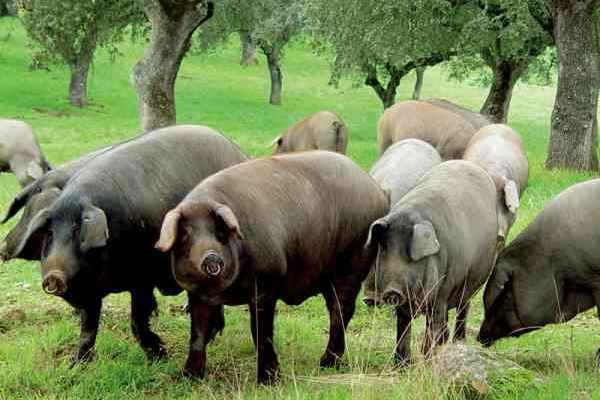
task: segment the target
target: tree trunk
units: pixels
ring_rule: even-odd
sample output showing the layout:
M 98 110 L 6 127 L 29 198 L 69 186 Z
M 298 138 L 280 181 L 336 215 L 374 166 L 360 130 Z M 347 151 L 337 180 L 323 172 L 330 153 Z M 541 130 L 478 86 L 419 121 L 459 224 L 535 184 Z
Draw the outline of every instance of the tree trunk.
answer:
M 514 86 L 524 71 L 527 64 L 523 59 L 519 62 L 507 60 L 502 60 L 498 62 L 488 62 L 488 64 L 493 71 L 493 80 L 487 97 L 480 111 L 484 115 L 488 116 L 490 120 L 496 123 L 506 123 Z
M 253 35 L 250 31 L 243 30 L 239 32 L 242 53 L 240 63 L 240 65 L 245 66 L 256 65 L 258 64 L 258 60 L 256 56 L 256 41 Z
M 138 97 L 141 123 L 144 132 L 176 123 L 176 113 L 174 88 L 177 75 L 183 59 L 190 46 L 191 36 L 198 27 L 212 16 L 214 9 L 214 4 L 210 1 L 191 1 L 143 0 L 144 11 L 151 24 L 152 32 L 150 43 L 146 49 L 143 59 L 136 64 L 133 71 L 133 78 Z
M 260 46 L 266 57 L 269 70 L 271 83 L 270 98 L 269 102 L 273 105 L 282 105 L 282 74 L 280 66 L 281 46 L 280 44 L 275 44 L 261 43 Z
M 87 89 L 88 73 L 93 60 L 96 47 L 96 39 L 94 38 L 92 43 L 84 47 L 76 60 L 69 64 L 71 75 L 69 89 L 69 100 L 72 106 L 83 107 L 88 104 Z
M 415 85 L 413 90 L 412 99 L 416 100 L 420 99 L 423 82 L 424 74 L 426 67 L 417 67 L 416 70 L 416 80 Z
M 554 35 L 558 58 L 558 85 L 551 120 L 551 133 L 546 168 L 566 168 L 580 170 L 598 170 L 598 161 L 596 150 L 597 132 L 596 122 L 599 78 L 598 73 L 598 62 L 594 53 L 594 29 L 593 12 L 598 0 L 553 0 Z
M 387 67 L 390 78 L 386 87 L 384 87 L 377 76 L 377 70 L 372 66 L 366 66 L 367 76 L 365 81 L 365 85 L 370 86 L 374 91 L 382 103 L 384 110 L 395 104 L 397 89 L 400 84 L 402 77 L 406 75 L 407 71 L 394 68 L 388 65 Z
M 0 0 L 0 16 L 4 16 L 9 14 L 8 12 L 7 1 L 5 0 Z

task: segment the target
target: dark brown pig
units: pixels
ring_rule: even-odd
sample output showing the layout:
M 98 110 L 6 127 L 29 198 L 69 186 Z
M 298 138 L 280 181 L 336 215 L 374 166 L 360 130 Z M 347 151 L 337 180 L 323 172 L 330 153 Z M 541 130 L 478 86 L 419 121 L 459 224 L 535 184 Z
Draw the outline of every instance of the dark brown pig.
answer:
M 516 219 L 516 215 L 520 202 L 520 196 L 527 186 L 529 169 L 527 156 L 523 148 L 522 140 L 516 131 L 504 124 L 493 124 L 481 128 L 473 137 L 468 145 L 463 158 L 481 166 L 493 179 L 497 190 L 498 242 L 502 248 L 510 229 Z
M 569 187 L 548 203 L 529 226 L 518 235 L 501 253 L 484 292 L 485 317 L 477 339 L 484 344 L 489 345 L 502 338 L 512 336 L 516 337 L 549 324 L 564 322 L 593 307 L 600 311 L 600 228 L 600 208 L 597 203 L 600 196 L 600 179 L 595 179 Z
M 495 188 L 492 180 L 484 170 L 472 162 L 453 160 L 437 165 L 422 179 L 418 185 L 393 206 L 389 214 L 372 224 L 367 247 L 377 249 L 376 279 L 377 287 L 381 288 L 384 302 L 396 307 L 397 325 L 397 345 L 395 355 L 396 361 L 401 364 L 409 362 L 411 320 L 421 313 L 426 315 L 426 333 L 422 349 L 429 356 L 435 346 L 445 342 L 448 337 L 448 309 L 457 308 L 454 340 L 465 339 L 466 321 L 471 297 L 485 281 L 492 269 L 496 248 L 497 219 L 495 209 Z
M 438 153 L 432 146 L 425 142 L 417 139 L 405 139 L 390 146 L 379 159 L 371 169 L 370 174 L 381 186 L 384 190 L 390 192 L 390 203 L 392 207 L 405 195 L 418 184 L 421 178 L 435 166 L 442 162 Z M 376 290 L 374 268 L 372 268 L 363 286 L 364 301 L 368 306 L 372 306 L 379 302 L 380 291 Z
M 166 215 L 157 248 L 172 252 L 173 272 L 177 282 L 189 292 L 192 323 L 190 350 L 185 370 L 189 374 L 202 376 L 205 370 L 207 337 L 213 331 L 211 306 L 249 304 L 251 329 L 257 352 L 257 379 L 261 384 L 277 380 L 279 368 L 273 344 L 273 328 L 276 300 L 295 305 L 319 293 L 324 296 L 330 316 L 329 342 L 320 362 L 321 367 L 334 366 L 344 353 L 345 345 L 344 332 L 354 312 L 356 297 L 372 263 L 375 251 L 362 248 L 371 222 L 385 214 L 390 206 L 387 196 L 370 176 L 344 155 L 324 151 L 311 151 L 249 161 L 211 176 L 199 185 L 175 208 Z
M 50 171 L 21 190 L 14 198 L 2 222 L 4 224 L 13 217 L 23 208 L 23 212 L 20 219 L 0 244 L 0 261 L 7 261 L 15 258 L 15 250 L 21 242 L 33 217 L 44 208 L 48 207 L 56 201 L 68 180 L 88 162 L 96 156 L 113 147 L 108 147 L 83 156 Z M 41 254 L 41 245 L 39 241 L 31 240 L 25 248 L 19 253 L 19 258 L 30 260 L 40 260 Z
M 348 134 L 346 125 L 337 114 L 327 111 L 321 111 L 310 116 L 288 128 L 284 133 L 276 138 L 272 143 L 275 147 L 274 154 L 289 152 L 311 150 L 328 150 L 340 153 L 345 155 L 348 138 Z
M 415 101 L 411 100 L 399 102 L 385 110 L 379 121 L 378 128 L 378 144 L 380 155 L 393 143 L 410 138 L 420 139 L 432 145 L 439 153 L 443 160 L 461 159 L 469 141 L 476 131 L 472 124 L 458 114 L 445 108 L 423 101 Z
M 32 220 L 22 242 L 15 252 L 17 258 L 31 241 L 42 241 L 41 268 L 43 280 L 42 285 L 46 293 L 59 296 L 81 311 L 81 332 L 79 348 L 74 361 L 87 361 L 92 355 L 98 329 L 103 297 L 111 293 L 127 291 L 131 293 L 131 326 L 135 337 L 150 359 L 166 355 L 162 340 L 150 329 L 149 320 L 157 306 L 153 288 L 157 288 L 164 294 L 173 295 L 181 292 L 171 273 L 169 258 L 154 249 L 164 215 L 179 203 L 196 184 L 206 177 L 224 168 L 246 160 L 239 147 L 210 128 L 199 126 L 172 126 L 148 133 L 95 157 L 70 179 L 58 198 L 48 207 L 39 212 Z M 216 331 L 222 328 L 222 308 L 216 307 L 212 324 Z

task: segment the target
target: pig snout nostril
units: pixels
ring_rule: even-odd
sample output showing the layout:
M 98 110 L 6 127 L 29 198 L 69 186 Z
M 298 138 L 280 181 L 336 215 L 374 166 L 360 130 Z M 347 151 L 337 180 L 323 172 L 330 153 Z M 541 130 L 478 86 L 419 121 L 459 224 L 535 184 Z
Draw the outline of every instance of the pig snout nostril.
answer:
M 67 288 L 66 280 L 62 276 L 55 274 L 50 274 L 44 279 L 42 284 L 44 292 L 48 294 L 59 296 L 63 295 L 66 292 Z
M 383 295 L 383 300 L 386 304 L 397 307 L 402 305 L 404 302 L 404 296 L 398 291 L 394 289 L 390 289 L 386 291 L 385 291 Z
M 362 299 L 364 300 L 363 301 L 366 306 L 371 308 L 375 306 L 375 299 L 370 297 L 366 297 Z

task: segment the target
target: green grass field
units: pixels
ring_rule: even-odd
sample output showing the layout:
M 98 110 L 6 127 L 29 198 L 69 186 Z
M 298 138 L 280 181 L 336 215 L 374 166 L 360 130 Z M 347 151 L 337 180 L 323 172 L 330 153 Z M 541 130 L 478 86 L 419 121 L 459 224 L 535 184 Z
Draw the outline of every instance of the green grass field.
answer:
M 207 376 L 202 382 L 186 379 L 179 373 L 187 353 L 189 319 L 179 310 L 186 297 L 159 297 L 161 315 L 152 324 L 168 345 L 170 359 L 150 365 L 129 331 L 129 296 L 117 294 L 106 298 L 97 345 L 98 361 L 83 367 L 68 369 L 69 359 L 78 344 L 78 319 L 63 301 L 43 294 L 37 263 L 14 261 L 0 266 L 0 399 L 100 399 L 227 398 L 376 399 L 387 398 L 416 399 L 467 398 L 471 395 L 447 387 L 418 358 L 415 367 L 403 372 L 392 370 L 391 358 L 396 326 L 387 309 L 370 313 L 361 302 L 348 330 L 346 365 L 338 371 L 318 369 L 318 361 L 327 341 L 328 318 L 322 298 L 314 298 L 295 308 L 279 303 L 276 325 L 276 346 L 282 367 L 282 382 L 273 388 L 255 387 L 255 358 L 246 307 L 227 307 L 225 332 L 210 345 Z M 326 60 L 315 58 L 306 46 L 298 43 L 287 50 L 284 64 L 284 105 L 276 108 L 267 104 L 269 83 L 264 59 L 258 67 L 242 68 L 238 65 L 239 50 L 235 44 L 217 54 L 188 56 L 184 62 L 177 84 L 178 122 L 212 125 L 239 143 L 252 157 L 268 154 L 267 144 L 285 127 L 309 113 L 324 109 L 338 112 L 350 127 L 349 155 L 367 170 L 376 159 L 376 123 L 382 109 L 374 94 L 368 88 L 354 88 L 346 81 L 337 89 L 327 86 L 329 68 Z M 133 64 L 143 53 L 143 44 L 123 44 L 122 55 L 112 64 L 107 53 L 100 51 L 91 73 L 89 91 L 92 104 L 83 110 L 70 107 L 66 99 L 68 78 L 67 69 L 53 66 L 50 71 L 30 72 L 25 34 L 16 19 L 0 18 L 0 116 L 25 120 L 32 125 L 49 160 L 56 165 L 107 144 L 123 140 L 138 133 L 136 97 L 129 80 Z M 549 327 L 521 338 L 501 341 L 490 350 L 529 369 L 538 379 L 499 379 L 492 384 L 488 398 L 600 399 L 600 379 L 593 367 L 593 355 L 600 344 L 597 317 L 591 311 L 566 324 Z M 574 183 L 589 179 L 592 175 L 547 171 L 543 169 L 555 88 L 518 85 L 514 93 L 509 123 L 523 135 L 530 163 L 530 180 L 511 238 L 524 228 L 554 195 Z M 422 97 L 443 97 L 477 110 L 485 97 L 485 88 L 448 81 L 442 67 L 427 71 Z M 19 187 L 13 175 L 0 175 L 0 210 L 2 214 Z M 473 343 L 483 316 L 479 294 L 469 322 L 469 343 Z M 413 331 L 413 352 L 417 355 L 423 331 L 422 317 Z M 401 84 L 399 100 L 410 96 L 414 77 L 409 75 Z M 0 227 L 2 237 L 13 222 Z

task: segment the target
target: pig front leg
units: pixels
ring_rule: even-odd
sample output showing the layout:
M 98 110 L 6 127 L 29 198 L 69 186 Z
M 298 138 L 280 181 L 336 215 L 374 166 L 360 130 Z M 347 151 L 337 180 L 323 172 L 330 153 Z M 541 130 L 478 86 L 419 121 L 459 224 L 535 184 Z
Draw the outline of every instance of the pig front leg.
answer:
M 213 306 L 202 303 L 192 293 L 188 293 L 188 300 L 191 323 L 191 331 L 188 357 L 183 372 L 186 376 L 203 378 L 205 374 L 206 364 L 206 346 L 213 340 L 217 333 L 221 332 L 224 327 L 224 311 L 222 305 Z
M 437 302 L 426 312 L 426 327 L 425 338 L 424 338 L 422 351 L 426 358 L 431 357 L 436 347 L 447 342 L 449 334 L 448 333 L 448 311 L 445 303 Z
M 102 305 L 102 300 L 99 298 L 91 301 L 80 309 L 80 338 L 79 349 L 72 362 L 71 367 L 94 360 L 96 355 L 94 350 L 99 324 L 100 316 Z
M 397 367 L 402 367 L 406 366 L 410 363 L 411 351 L 410 353 L 411 335 L 411 330 L 412 316 L 404 310 L 397 306 L 396 311 L 397 332 L 396 345 L 394 357 L 394 362 Z
M 455 321 L 455 325 L 453 337 L 453 342 L 460 341 L 465 341 L 466 337 L 466 324 L 470 305 L 470 301 L 460 305 L 457 310 Z

